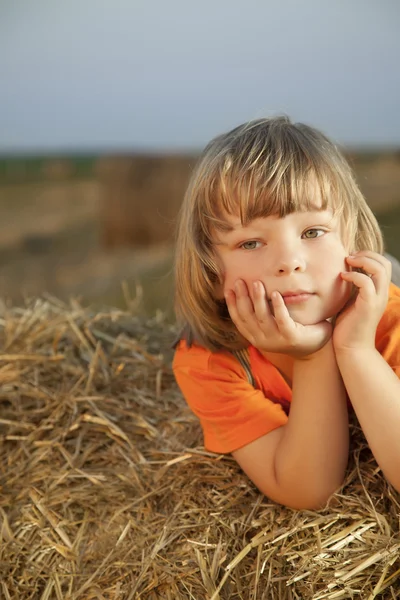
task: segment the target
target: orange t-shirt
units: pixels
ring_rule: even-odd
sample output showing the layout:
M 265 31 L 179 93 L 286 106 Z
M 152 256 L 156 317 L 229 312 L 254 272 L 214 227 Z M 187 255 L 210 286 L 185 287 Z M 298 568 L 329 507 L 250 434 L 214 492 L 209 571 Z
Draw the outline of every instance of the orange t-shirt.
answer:
M 240 448 L 275 429 L 286 424 L 292 395 L 292 390 L 276 367 L 261 355 L 255 347 L 249 346 L 250 367 L 256 386 L 249 382 L 244 368 L 236 357 L 228 351 L 213 352 L 194 343 L 190 348 L 181 340 L 174 355 L 173 368 L 176 380 L 189 406 L 200 420 L 204 435 L 204 445 L 208 450 L 219 453 L 229 453 Z M 400 378 L 400 289 L 391 283 L 388 303 L 377 329 L 376 338 L 376 348 Z

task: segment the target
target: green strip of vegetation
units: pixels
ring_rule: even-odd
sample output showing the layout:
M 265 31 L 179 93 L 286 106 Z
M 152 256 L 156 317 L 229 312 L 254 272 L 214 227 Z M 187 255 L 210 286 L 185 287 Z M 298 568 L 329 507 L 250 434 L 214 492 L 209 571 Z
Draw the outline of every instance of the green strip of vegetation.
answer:
M 92 155 L 82 156 L 36 156 L 0 157 L 0 183 L 26 183 L 40 181 L 44 179 L 55 178 L 68 178 L 79 179 L 89 177 L 93 175 L 94 167 L 99 157 Z

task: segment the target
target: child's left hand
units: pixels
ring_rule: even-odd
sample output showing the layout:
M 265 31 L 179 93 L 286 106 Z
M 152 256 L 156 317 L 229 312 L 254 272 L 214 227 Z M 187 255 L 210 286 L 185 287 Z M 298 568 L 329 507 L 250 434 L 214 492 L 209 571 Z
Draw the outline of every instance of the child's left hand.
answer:
M 387 304 L 392 265 L 383 255 L 370 251 L 361 251 L 345 258 L 350 267 L 362 269 L 365 273 L 354 271 L 342 272 L 341 276 L 345 281 L 353 283 L 358 290 L 355 296 L 345 308 L 339 314 L 336 319 L 333 335 L 333 342 L 335 351 L 371 348 L 375 348 L 375 340 L 376 330 Z

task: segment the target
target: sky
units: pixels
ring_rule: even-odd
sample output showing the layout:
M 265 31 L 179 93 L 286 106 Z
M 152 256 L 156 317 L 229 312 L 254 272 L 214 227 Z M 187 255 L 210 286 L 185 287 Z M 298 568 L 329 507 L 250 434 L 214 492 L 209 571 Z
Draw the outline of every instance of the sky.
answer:
M 38 152 L 147 151 L 180 151 L 200 149 L 214 136 L 250 119 L 285 113 L 295 119 L 318 127 L 340 144 L 356 147 L 400 147 L 400 2 L 394 0 L 167 0 L 0 0 L 0 153 Z

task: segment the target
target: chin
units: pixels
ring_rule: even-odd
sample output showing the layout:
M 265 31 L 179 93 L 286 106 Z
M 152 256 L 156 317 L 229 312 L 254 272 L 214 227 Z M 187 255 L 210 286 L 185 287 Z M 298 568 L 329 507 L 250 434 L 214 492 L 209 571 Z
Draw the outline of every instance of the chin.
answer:
M 302 316 L 298 316 L 294 314 L 291 314 L 292 319 L 297 323 L 304 326 L 309 326 L 318 324 L 325 320 L 327 320 L 330 318 L 327 316 L 323 316 L 323 315 L 319 318 L 314 315 L 313 317 L 307 317 L 303 315 Z
M 310 310 L 304 311 L 293 309 L 289 309 L 289 313 L 293 320 L 298 323 L 305 326 L 315 325 L 323 321 L 327 321 L 337 316 L 346 303 L 347 299 L 342 302 L 337 304 L 336 305 L 325 310 L 318 311 L 314 310 Z

